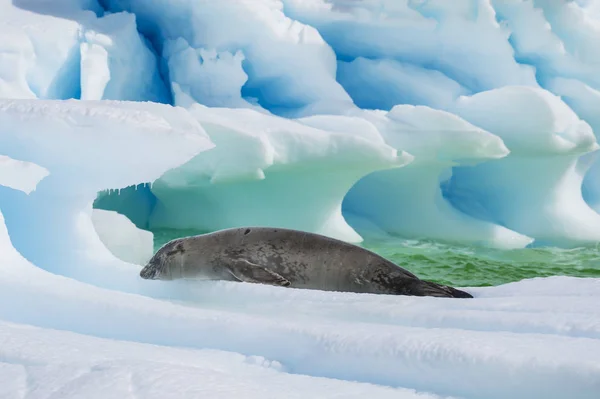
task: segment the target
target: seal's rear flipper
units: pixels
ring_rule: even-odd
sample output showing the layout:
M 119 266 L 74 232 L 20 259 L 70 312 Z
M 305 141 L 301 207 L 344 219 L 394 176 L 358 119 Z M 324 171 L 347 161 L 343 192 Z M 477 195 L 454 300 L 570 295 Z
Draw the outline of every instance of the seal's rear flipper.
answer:
M 242 282 L 257 283 L 288 287 L 292 283 L 277 273 L 243 259 L 239 259 L 227 266 L 227 268 L 230 274 L 238 280 Z
M 472 294 L 451 287 L 435 283 L 428 281 L 420 280 L 421 284 L 420 287 L 424 296 L 442 297 L 459 298 L 473 298 Z

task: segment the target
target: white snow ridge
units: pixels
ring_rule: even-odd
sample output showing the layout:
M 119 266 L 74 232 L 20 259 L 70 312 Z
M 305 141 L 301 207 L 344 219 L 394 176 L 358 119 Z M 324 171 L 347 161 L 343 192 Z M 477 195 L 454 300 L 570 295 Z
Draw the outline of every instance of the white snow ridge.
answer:
M 151 228 L 206 231 L 246 225 L 265 225 L 307 230 L 355 243 L 379 234 L 510 250 L 543 245 L 565 248 L 597 245 L 600 239 L 600 165 L 597 139 L 600 128 L 600 0 L 473 0 L 0 0 L 0 399 L 189 398 L 599 399 L 600 387 L 600 279 L 557 276 L 525 280 L 496 287 L 468 288 L 473 300 L 324 292 L 225 282 L 146 281 L 138 273 L 154 252 Z

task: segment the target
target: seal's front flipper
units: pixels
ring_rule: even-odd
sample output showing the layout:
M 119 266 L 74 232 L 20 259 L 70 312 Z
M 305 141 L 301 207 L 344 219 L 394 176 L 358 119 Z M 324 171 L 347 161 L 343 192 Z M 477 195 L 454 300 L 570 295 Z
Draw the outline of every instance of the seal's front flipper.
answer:
M 227 266 L 227 269 L 231 275 L 240 281 L 244 282 L 268 284 L 273 285 L 287 287 L 292 283 L 277 273 L 243 259 L 239 259 Z

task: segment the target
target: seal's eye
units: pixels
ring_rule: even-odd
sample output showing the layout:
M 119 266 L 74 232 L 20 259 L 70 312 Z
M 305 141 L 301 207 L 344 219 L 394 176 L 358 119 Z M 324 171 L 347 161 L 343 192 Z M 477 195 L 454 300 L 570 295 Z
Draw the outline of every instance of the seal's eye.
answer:
M 185 253 L 185 250 L 182 244 L 180 243 L 178 243 L 174 248 L 169 251 L 168 251 L 166 255 L 169 256 L 175 255 L 181 253 L 181 254 Z

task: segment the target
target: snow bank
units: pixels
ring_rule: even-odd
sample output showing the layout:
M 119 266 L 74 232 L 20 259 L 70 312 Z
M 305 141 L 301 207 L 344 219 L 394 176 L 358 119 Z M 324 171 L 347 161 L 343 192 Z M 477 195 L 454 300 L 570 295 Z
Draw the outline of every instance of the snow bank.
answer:
M 76 334 L 7 323 L 0 323 L 0 338 L 6 345 L 1 352 L 3 357 L 12 359 L 10 363 L 0 362 L 0 395 L 7 398 L 16 397 L 20 392 L 29 391 L 40 397 L 58 395 L 63 399 L 92 398 L 127 398 L 133 392 L 140 397 L 149 399 L 194 398 L 205 396 L 212 398 L 227 398 L 239 396 L 243 392 L 244 398 L 278 398 L 285 391 L 285 398 L 300 399 L 308 397 L 331 398 L 362 398 L 369 395 L 384 399 L 440 399 L 438 395 L 417 392 L 409 389 L 385 387 L 371 384 L 290 374 L 283 371 L 280 363 L 257 356 L 246 356 L 234 353 L 209 350 L 179 349 L 127 342 L 112 341 Z M 61 359 L 61 365 L 56 365 L 56 359 Z M 23 366 L 34 363 L 35 367 Z

